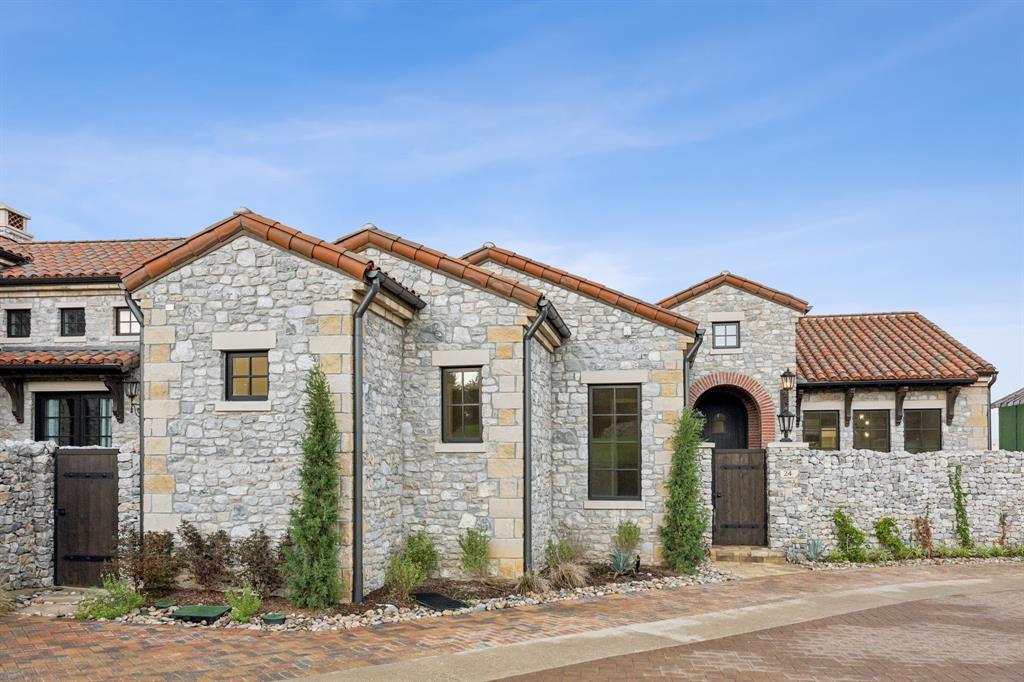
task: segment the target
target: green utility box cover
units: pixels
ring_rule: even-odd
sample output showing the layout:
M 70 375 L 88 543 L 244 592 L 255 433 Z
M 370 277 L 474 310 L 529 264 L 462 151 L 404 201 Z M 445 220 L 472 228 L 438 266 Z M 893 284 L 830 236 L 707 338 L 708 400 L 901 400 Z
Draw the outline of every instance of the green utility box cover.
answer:
M 186 606 L 178 609 L 171 615 L 175 619 L 182 620 L 188 622 L 194 622 L 213 623 L 230 610 L 230 607 L 221 605 L 198 605 L 194 606 Z

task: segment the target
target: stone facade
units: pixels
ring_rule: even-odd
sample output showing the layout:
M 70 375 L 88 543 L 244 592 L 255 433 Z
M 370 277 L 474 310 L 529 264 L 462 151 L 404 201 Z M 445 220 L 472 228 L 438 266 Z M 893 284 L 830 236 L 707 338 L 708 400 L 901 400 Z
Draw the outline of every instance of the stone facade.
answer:
M 1006 512 L 1009 525 L 1008 541 L 1024 542 L 1024 461 L 1017 452 L 960 450 L 913 454 L 902 451 L 884 453 L 862 450 L 839 452 L 780 446 L 769 446 L 767 456 L 768 478 L 769 542 L 775 548 L 801 548 L 813 537 L 835 548 L 835 539 L 831 513 L 842 507 L 873 542 L 873 525 L 882 516 L 894 516 L 905 538 L 909 537 L 912 518 L 929 513 L 935 543 L 956 544 L 954 529 L 954 509 L 948 476 L 954 465 L 960 464 L 972 536 L 976 542 L 991 543 L 1000 538 L 1000 515 Z
M 0 443 L 0 589 L 11 590 L 32 587 L 53 585 L 54 525 L 54 444 L 47 442 L 15 441 L 5 440 Z

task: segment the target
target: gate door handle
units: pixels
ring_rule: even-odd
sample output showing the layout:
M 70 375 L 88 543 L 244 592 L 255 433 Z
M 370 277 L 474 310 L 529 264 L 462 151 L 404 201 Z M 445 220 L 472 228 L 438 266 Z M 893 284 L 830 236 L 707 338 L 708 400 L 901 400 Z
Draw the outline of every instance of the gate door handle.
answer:
M 57 511 L 59 516 L 65 516 L 66 514 L 66 509 L 62 508 L 58 508 L 58 510 Z
M 716 499 L 722 497 L 722 493 L 720 492 L 716 492 L 715 495 Z

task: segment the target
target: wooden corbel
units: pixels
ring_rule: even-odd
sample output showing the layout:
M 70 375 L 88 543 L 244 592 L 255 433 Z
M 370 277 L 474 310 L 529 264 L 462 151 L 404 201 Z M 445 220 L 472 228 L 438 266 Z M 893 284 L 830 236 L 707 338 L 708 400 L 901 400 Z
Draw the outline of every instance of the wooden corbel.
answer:
M 905 386 L 901 386 L 896 389 L 895 396 L 895 425 L 900 426 L 903 419 L 903 414 L 904 402 L 909 392 L 909 387 Z
M 123 377 L 119 375 L 108 376 L 102 377 L 102 381 L 110 393 L 112 401 L 112 412 L 118 423 L 123 423 L 124 419 L 124 398 Z
M 849 427 L 851 423 L 852 411 L 852 403 L 856 390 L 853 388 L 846 388 L 844 394 L 844 422 L 846 427 Z
M 946 425 L 948 426 L 952 425 L 953 420 L 955 413 L 956 400 L 961 390 L 961 386 L 951 386 L 946 389 Z
M 24 423 L 24 380 L 20 378 L 16 378 L 2 377 L 0 381 L 10 397 L 12 405 L 11 410 L 16 422 L 20 424 Z
M 802 399 L 803 395 L 801 391 L 795 388 L 795 422 L 797 427 L 800 427 L 801 423 L 802 412 L 801 408 L 802 404 Z

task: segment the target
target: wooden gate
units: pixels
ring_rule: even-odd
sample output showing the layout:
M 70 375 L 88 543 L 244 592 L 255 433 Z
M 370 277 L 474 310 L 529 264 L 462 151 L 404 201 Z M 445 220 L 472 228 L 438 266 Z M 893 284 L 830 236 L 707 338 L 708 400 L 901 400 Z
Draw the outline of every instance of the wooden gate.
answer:
M 57 450 L 55 473 L 55 580 L 58 585 L 87 586 L 100 585 L 106 562 L 113 558 L 116 540 L 118 496 L 117 449 L 74 448 Z
M 713 452 L 713 476 L 714 506 L 713 543 L 719 545 L 767 545 L 767 535 L 765 450 L 757 449 L 725 450 L 716 448 Z

